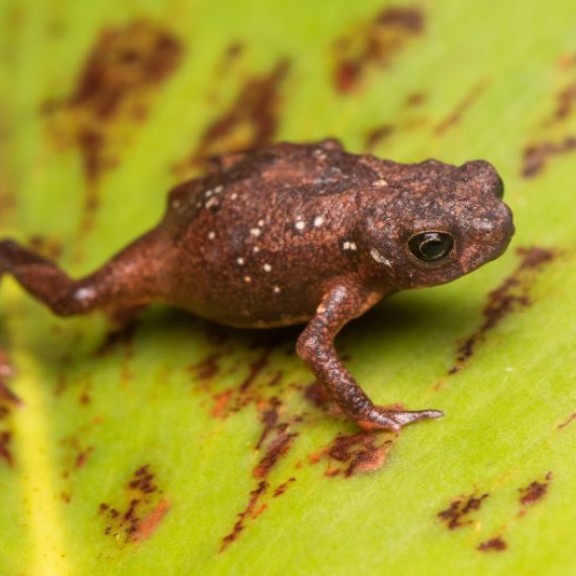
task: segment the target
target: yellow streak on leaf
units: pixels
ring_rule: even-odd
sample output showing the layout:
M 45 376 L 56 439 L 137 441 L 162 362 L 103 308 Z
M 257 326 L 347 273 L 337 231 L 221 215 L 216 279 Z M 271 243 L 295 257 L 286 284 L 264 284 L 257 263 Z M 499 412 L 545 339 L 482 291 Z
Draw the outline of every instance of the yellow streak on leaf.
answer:
M 50 427 L 46 395 L 35 359 L 19 343 L 23 337 L 22 327 L 17 315 L 13 315 L 10 321 L 10 330 L 13 341 L 12 358 L 17 370 L 11 386 L 24 403 L 13 412 L 14 438 L 17 467 L 21 474 L 22 484 L 23 507 L 30 538 L 29 574 L 35 576 L 66 576 L 71 573 L 63 529 L 61 514 L 61 503 L 56 486 L 54 462 L 52 449 L 54 445 Z M 5 282 L 3 289 L 3 298 L 8 309 L 18 309 L 17 301 L 25 297 L 20 289 L 12 282 Z

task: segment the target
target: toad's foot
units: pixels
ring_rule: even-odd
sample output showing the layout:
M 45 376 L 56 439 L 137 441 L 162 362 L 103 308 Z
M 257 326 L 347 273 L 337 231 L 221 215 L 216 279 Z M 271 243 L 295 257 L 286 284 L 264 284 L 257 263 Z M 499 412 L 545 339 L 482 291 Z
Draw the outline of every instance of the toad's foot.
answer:
M 377 406 L 373 406 L 366 414 L 359 417 L 356 421 L 359 426 L 365 430 L 372 430 L 379 429 L 390 430 L 394 432 L 399 432 L 403 426 L 425 419 L 435 419 L 443 416 L 444 412 L 437 410 L 405 411 L 399 411 L 388 408 Z

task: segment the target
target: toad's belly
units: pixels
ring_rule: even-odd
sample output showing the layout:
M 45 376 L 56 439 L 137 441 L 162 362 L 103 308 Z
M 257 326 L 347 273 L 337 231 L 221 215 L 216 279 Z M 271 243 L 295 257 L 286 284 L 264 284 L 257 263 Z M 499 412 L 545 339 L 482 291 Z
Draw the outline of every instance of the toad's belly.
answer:
M 323 295 L 323 283 L 299 282 L 292 282 L 288 285 L 279 282 L 275 283 L 273 278 L 268 281 L 245 278 L 241 283 L 220 281 L 212 283 L 208 286 L 190 283 L 180 284 L 179 289 L 171 291 L 170 297 L 165 299 L 167 304 L 189 311 L 200 317 L 226 325 L 248 328 L 269 328 L 295 325 L 305 323 L 314 315 Z

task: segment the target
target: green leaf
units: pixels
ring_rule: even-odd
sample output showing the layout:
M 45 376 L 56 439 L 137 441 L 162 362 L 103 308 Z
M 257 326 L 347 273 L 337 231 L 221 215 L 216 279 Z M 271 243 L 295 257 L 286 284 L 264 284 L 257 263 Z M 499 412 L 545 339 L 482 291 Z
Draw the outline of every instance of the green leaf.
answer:
M 176 311 L 154 306 L 119 331 L 103 316 L 59 320 L 25 294 L 11 278 L 3 278 L 0 296 L 0 533 L 3 544 L 0 574 L 236 574 L 567 574 L 574 564 L 576 405 L 574 347 L 576 332 L 573 186 L 576 139 L 576 4 L 567 1 L 386 3 L 367 0 L 351 3 L 284 1 L 110 2 L 77 3 L 4 0 L 0 5 L 0 223 L 4 235 L 32 245 L 77 276 L 89 272 L 160 218 L 169 186 L 201 172 L 206 156 L 276 140 L 307 141 L 336 135 L 352 150 L 408 162 L 434 157 L 453 164 L 480 157 L 495 163 L 504 177 L 517 228 L 514 244 L 502 259 L 450 285 L 396 296 L 349 326 L 337 341 L 349 367 L 375 402 L 445 410 L 445 419 L 411 426 L 400 435 L 360 433 L 332 409 L 293 350 L 298 330 L 253 333 L 221 328 Z

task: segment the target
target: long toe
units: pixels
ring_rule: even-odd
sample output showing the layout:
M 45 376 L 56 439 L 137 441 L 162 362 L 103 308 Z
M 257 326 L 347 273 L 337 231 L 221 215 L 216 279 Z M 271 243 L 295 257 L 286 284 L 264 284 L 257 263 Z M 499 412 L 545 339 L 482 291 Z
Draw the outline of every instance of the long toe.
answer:
M 442 411 L 429 409 L 431 410 L 392 412 L 388 415 L 395 420 L 401 427 L 417 421 L 427 419 L 433 419 L 442 417 L 444 414 Z

